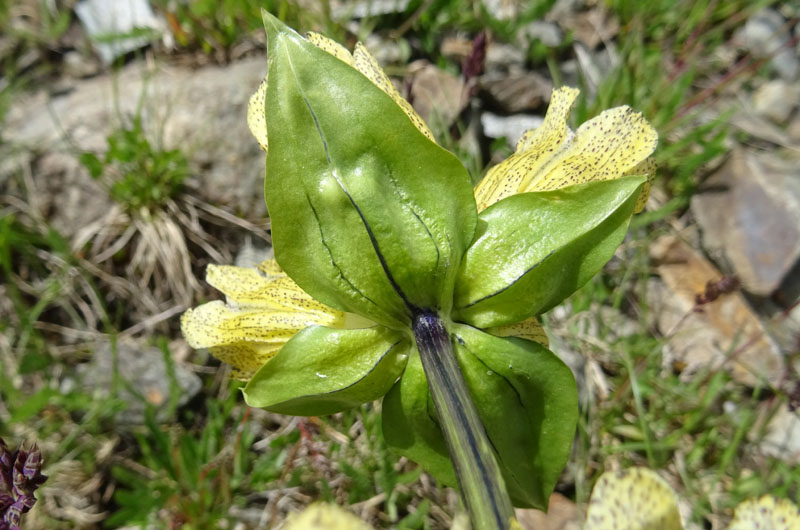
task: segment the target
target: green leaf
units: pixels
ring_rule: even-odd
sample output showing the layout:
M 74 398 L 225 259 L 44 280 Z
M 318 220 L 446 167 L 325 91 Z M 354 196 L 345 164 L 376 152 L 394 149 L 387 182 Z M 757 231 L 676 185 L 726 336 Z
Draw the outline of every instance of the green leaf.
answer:
M 455 325 L 453 329 L 455 347 L 464 376 L 492 445 L 496 448 L 508 490 L 516 506 L 546 509 L 549 497 L 569 457 L 578 417 L 577 387 L 570 369 L 554 354 L 542 345 L 525 339 L 496 337 L 466 325 Z
M 469 326 L 454 324 L 451 329 L 455 350 L 469 390 L 498 459 L 510 496 L 516 506 L 544 509 L 558 478 L 567 462 L 577 422 L 577 388 L 570 369 L 549 350 L 538 344 L 524 339 L 495 337 Z M 383 401 L 383 425 L 384 435 L 389 446 L 418 463 L 445 484 L 455 485 L 455 478 L 418 356 L 413 355 L 401 379 Z
M 410 351 L 410 341 L 402 335 L 381 326 L 364 329 L 341 330 L 319 326 L 311 326 L 296 334 L 278 353 L 257 372 L 243 390 L 248 405 L 284 414 L 308 416 L 332 414 L 381 397 L 387 392 L 403 371 Z
M 641 186 L 645 179 L 642 175 L 566 187 L 555 191 L 518 194 L 499 201 L 482 212 L 475 241 L 466 253 L 456 280 L 454 319 L 482 328 L 511 324 L 548 310 L 566 298 L 593 277 L 612 256 L 624 237 Z
M 265 188 L 266 200 L 271 216 L 273 240 L 277 262 L 306 292 L 329 306 L 360 314 L 397 330 L 408 327 L 412 312 L 422 307 L 450 311 L 456 266 L 472 239 L 477 218 L 469 175 L 455 157 L 425 137 L 393 100 L 357 70 L 313 45 L 269 14 L 264 15 L 270 49 L 265 104 L 269 142 Z

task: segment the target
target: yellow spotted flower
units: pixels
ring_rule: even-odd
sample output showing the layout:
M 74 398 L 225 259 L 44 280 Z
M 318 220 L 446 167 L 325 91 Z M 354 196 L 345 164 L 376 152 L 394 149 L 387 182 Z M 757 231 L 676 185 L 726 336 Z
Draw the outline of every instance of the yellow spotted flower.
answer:
M 636 467 L 630 469 L 605 473 L 598 480 L 592 492 L 585 525 L 586 530 L 682 530 L 683 526 L 678 506 L 676 493 L 658 474 L 646 468 Z M 791 501 L 767 495 L 760 498 L 745 501 L 737 507 L 728 530 L 800 530 L 800 511 Z
M 316 33 L 304 38 L 267 13 L 268 73 L 248 105 L 248 124 L 266 155 L 265 197 L 270 215 L 275 258 L 251 269 L 210 265 L 206 279 L 228 297 L 187 311 L 182 320 L 183 332 L 191 346 L 208 349 L 249 381 L 243 391 L 248 404 L 285 414 L 325 415 L 381 398 L 384 436 L 389 446 L 419 463 L 446 484 L 459 484 L 474 527 L 508 527 L 512 500 L 518 506 L 544 506 L 568 457 L 577 418 L 577 392 L 571 372 L 547 347 L 547 339 L 536 317 L 564 300 L 602 268 L 624 237 L 631 216 L 646 200 L 653 167 L 648 158 L 656 145 L 656 133 L 641 115 L 624 106 L 607 111 L 571 132 L 565 122 L 578 91 L 558 88 L 542 126 L 525 134 L 512 157 L 492 169 L 474 191 L 464 165 L 435 142 L 432 133 L 361 43 L 352 52 Z

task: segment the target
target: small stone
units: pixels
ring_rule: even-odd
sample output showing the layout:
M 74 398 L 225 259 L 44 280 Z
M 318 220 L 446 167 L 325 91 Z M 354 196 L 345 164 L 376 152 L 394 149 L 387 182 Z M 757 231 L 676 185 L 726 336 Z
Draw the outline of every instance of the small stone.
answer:
M 127 408 L 119 413 L 116 418 L 120 423 L 134 425 L 143 423 L 147 403 L 155 408 L 158 421 L 168 421 L 169 405 L 171 386 L 171 376 L 164 361 L 164 355 L 159 349 L 126 343 L 118 343 L 116 347 L 117 373 L 122 382 L 118 390 L 118 397 L 127 403 Z M 99 399 L 106 399 L 110 396 L 114 370 L 114 351 L 111 344 L 106 342 L 99 345 L 95 350 L 89 363 L 78 366 L 79 384 L 86 391 L 92 393 Z M 178 406 L 183 406 L 199 393 L 202 386 L 200 378 L 179 363 L 173 363 L 174 375 L 178 388 Z
M 340 0 L 331 3 L 331 19 L 339 21 L 344 21 L 404 12 L 408 6 L 410 0 Z
M 800 91 L 798 86 L 781 79 L 776 79 L 762 84 L 752 95 L 754 111 L 778 124 L 784 124 L 789 118 L 797 107 L 800 96 Z
M 791 410 L 788 405 L 782 404 L 778 410 L 771 418 L 767 426 L 767 434 L 759 444 L 759 448 L 763 454 L 781 459 L 792 465 L 800 464 L 800 415 L 797 410 Z M 773 411 L 764 411 L 769 415 Z
M 439 49 L 440 53 L 444 56 L 459 62 L 468 56 L 472 52 L 473 46 L 473 40 L 457 36 L 448 36 L 443 39 Z M 489 48 L 493 45 L 490 43 Z
M 406 64 L 410 56 L 411 52 L 408 42 L 403 39 L 389 39 L 383 38 L 377 34 L 373 34 L 364 39 L 364 45 L 378 62 L 382 66 L 389 64 Z
M 494 72 L 483 76 L 481 80 L 481 87 L 488 95 L 496 106 L 504 112 L 511 113 L 516 113 L 540 109 L 548 102 L 553 88 L 552 82 L 543 76 L 534 72 L 525 72 L 505 74 Z
M 269 246 L 263 247 L 253 245 L 252 240 L 248 237 L 236 255 L 234 262 L 234 265 L 238 267 L 255 267 L 266 260 L 274 258 L 274 252 L 273 247 Z
M 800 299 L 796 295 L 788 300 L 788 308 L 776 307 L 770 307 L 772 315 L 766 324 L 768 330 L 783 352 L 790 355 L 795 352 L 800 351 Z M 800 373 L 800 357 L 795 356 L 793 367 L 796 373 Z M 794 278 L 800 283 L 800 265 Z M 773 300 L 769 300 L 770 306 Z M 763 313 L 764 308 L 761 308 Z
M 737 149 L 726 164 L 704 183 L 706 191 L 695 195 L 691 202 L 691 210 L 701 227 L 703 246 L 715 259 L 729 265 L 739 277 L 747 291 L 760 296 L 768 296 L 778 287 L 800 257 L 800 245 L 795 244 L 800 238 L 800 175 L 797 170 L 797 162 L 783 160 L 772 154 L 741 149 Z
M 497 20 L 510 20 L 516 17 L 521 13 L 524 3 L 520 0 L 482 0 L 482 4 L 491 17 Z
M 617 18 L 610 13 L 601 2 L 589 10 L 579 12 L 570 17 L 563 18 L 556 21 L 566 32 L 572 32 L 576 40 L 581 42 L 590 49 L 594 49 L 603 42 L 608 42 L 616 36 L 620 27 Z
M 495 71 L 507 71 L 513 68 L 522 68 L 525 62 L 525 52 L 521 47 L 509 44 L 494 42 L 490 42 L 487 47 L 486 58 L 486 71 L 490 72 Z
M 147 0 L 127 0 L 123 2 L 107 2 L 103 0 L 84 0 L 75 4 L 75 12 L 86 30 L 99 56 L 105 64 L 109 64 L 116 58 L 146 45 L 152 40 L 159 37 L 163 32 L 163 25 L 155 16 Z M 152 35 L 141 35 L 143 29 L 151 30 Z M 135 31 L 140 33 L 136 36 L 126 36 Z
M 415 109 L 423 119 L 436 130 L 438 126 L 449 127 L 463 110 L 467 100 L 467 95 L 463 81 L 459 78 L 423 60 L 419 60 L 409 65 L 409 74 L 412 80 L 410 98 Z
M 63 57 L 63 72 L 68 76 L 76 78 L 84 78 L 91 77 L 98 74 L 100 70 L 99 65 L 96 61 L 89 58 L 77 51 L 73 50 L 65 53 Z
M 765 8 L 752 16 L 736 34 L 734 39 L 737 43 L 756 57 L 769 59 L 770 64 L 780 77 L 789 81 L 795 81 L 800 74 L 800 62 L 793 47 L 789 46 L 791 38 L 786 21 L 779 12 L 771 8 Z
M 767 384 L 772 387 L 778 387 L 784 376 L 784 358 L 758 318 L 740 292 L 725 292 L 712 301 L 698 305 L 698 297 L 706 293 L 709 282 L 718 282 L 724 275 L 699 253 L 674 236 L 664 236 L 651 245 L 651 253 L 657 264 L 656 270 L 661 279 L 650 278 L 647 291 L 648 305 L 655 315 L 657 328 L 665 338 L 664 359 L 667 370 L 679 369 L 684 379 L 702 369 L 715 370 L 721 368 L 728 370 L 736 381 L 753 387 Z
M 557 22 L 559 20 L 567 19 L 573 16 L 584 8 L 584 4 L 587 3 L 586 0 L 556 0 L 556 1 L 547 14 L 545 20 Z
M 549 500 L 547 512 L 533 509 L 515 509 L 515 515 L 522 529 L 531 530 L 578 530 L 583 527 L 581 515 L 575 503 L 557 492 L 551 495 Z
M 791 140 L 795 143 L 800 145 L 800 113 L 787 125 L 786 132 Z
M 481 124 L 483 129 L 484 135 L 490 138 L 500 138 L 505 137 L 510 146 L 514 147 L 519 139 L 525 131 L 538 127 L 543 123 L 543 117 L 534 115 L 520 114 L 505 117 L 485 111 L 481 116 Z
M 578 42 L 573 44 L 573 49 L 576 56 L 577 62 L 584 79 L 586 80 L 589 93 L 594 94 L 598 88 L 610 73 L 614 71 L 621 64 L 621 60 L 612 42 L 597 52 L 593 52 L 584 45 Z
M 742 109 L 742 111 L 733 115 L 728 122 L 730 126 L 743 132 L 753 138 L 781 146 L 791 146 L 793 140 L 789 133 L 782 128 L 750 109 Z M 715 119 L 719 114 L 715 112 L 713 115 L 706 113 L 707 118 Z M 735 147 L 737 144 L 729 140 L 731 145 L 725 147 Z
M 564 36 L 562 31 L 555 23 L 540 20 L 536 20 L 524 26 L 519 30 L 518 39 L 521 39 L 523 44 L 528 45 L 537 40 L 546 46 L 552 48 L 560 46 L 563 42 Z

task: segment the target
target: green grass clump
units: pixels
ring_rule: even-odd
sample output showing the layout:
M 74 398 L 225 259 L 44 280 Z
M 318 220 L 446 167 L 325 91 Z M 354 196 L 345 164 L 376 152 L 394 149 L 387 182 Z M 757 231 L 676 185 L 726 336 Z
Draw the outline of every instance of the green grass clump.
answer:
M 141 116 L 135 116 L 130 126 L 117 129 L 107 137 L 108 149 L 102 158 L 92 153 L 85 152 L 80 154 L 80 160 L 94 179 L 103 179 L 107 185 L 112 198 L 131 212 L 137 212 L 143 209 L 150 211 L 157 210 L 180 191 L 184 180 L 190 175 L 188 160 L 179 149 L 164 150 L 153 146 L 146 136 L 142 124 Z

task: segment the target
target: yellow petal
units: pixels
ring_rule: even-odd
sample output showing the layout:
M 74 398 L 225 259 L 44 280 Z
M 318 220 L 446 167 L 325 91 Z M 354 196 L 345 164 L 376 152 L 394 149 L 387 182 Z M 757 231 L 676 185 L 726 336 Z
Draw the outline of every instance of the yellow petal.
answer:
M 312 314 L 328 315 L 334 310 L 312 298 L 284 273 L 278 269 L 274 260 L 266 260 L 257 269 L 229 266 L 208 265 L 206 281 L 227 296 L 229 305 L 238 309 L 255 308 L 283 311 L 287 310 L 304 312 Z
M 651 155 L 657 144 L 657 133 L 642 115 L 626 105 L 607 110 L 579 127 L 572 141 L 536 174 L 529 176 L 520 191 L 548 191 L 571 185 L 618 178 L 627 171 L 635 167 Z
M 682 530 L 682 525 L 675 493 L 668 484 L 654 472 L 645 468 L 632 468 L 624 471 L 604 473 L 597 482 L 592 492 L 585 526 L 586 530 Z
M 247 115 L 247 121 L 251 132 L 254 136 L 263 150 L 268 152 L 267 128 L 265 116 L 265 100 L 267 84 L 266 76 L 254 94 L 249 99 Z
M 321 503 L 317 503 L 310 506 L 301 512 L 292 514 L 288 518 L 282 530 L 371 530 L 371 527 L 354 515 L 335 505 Z
M 652 158 L 648 158 L 636 166 L 625 172 L 624 175 L 646 175 L 647 179 L 643 185 L 634 208 L 634 213 L 638 213 L 643 210 L 649 198 L 650 192 L 656 169 L 656 163 Z
M 518 141 L 515 153 L 503 162 L 492 168 L 476 187 L 475 194 L 479 211 L 504 198 L 520 192 L 527 182 L 541 170 L 556 154 L 573 135 L 565 123 L 579 92 L 576 88 L 562 87 L 552 92 L 550 103 L 544 121 L 538 128 L 527 131 Z
M 265 275 L 269 277 L 276 276 L 287 276 L 280 267 L 275 259 L 267 259 L 260 263 L 256 268 L 260 271 Z
M 507 325 L 488 328 L 485 331 L 499 337 L 505 337 L 514 336 L 533 341 L 549 348 L 549 339 L 546 334 L 544 329 L 536 317 L 531 317 L 523 321 Z
M 213 301 L 187 311 L 182 318 L 182 330 L 187 341 L 193 348 L 209 348 L 213 346 L 234 344 L 241 341 L 271 343 L 284 343 L 298 331 L 310 325 L 334 325 L 338 322 L 334 315 L 327 317 L 316 314 L 297 311 L 282 311 L 262 309 L 251 309 L 245 310 L 232 308 L 221 301 Z
M 368 51 L 363 44 L 359 42 L 356 45 L 353 55 L 353 60 L 352 65 L 395 101 L 407 115 L 414 125 L 428 138 L 432 141 L 435 141 L 432 133 L 426 124 L 409 103 L 402 97 L 378 63 Z
M 800 530 L 800 511 L 797 506 L 787 499 L 775 499 L 771 494 L 757 499 L 750 499 L 740 504 L 735 510 L 734 518 L 728 530 L 750 530 L 754 529 L 773 530 Z
M 182 317 L 181 324 L 183 333 L 188 343 L 195 348 L 208 348 L 214 356 L 235 367 L 238 377 L 247 377 L 271 358 L 294 334 L 311 325 L 320 325 L 332 327 L 344 327 L 346 314 L 328 307 L 313 299 L 280 270 L 274 260 L 267 260 L 257 268 L 248 268 L 210 265 L 207 272 L 207 281 L 228 296 L 228 302 L 214 301 L 189 310 Z
M 636 208 L 640 211 L 647 199 L 654 169 L 652 163 L 646 161 L 657 145 L 657 133 L 642 115 L 626 106 L 617 107 L 604 112 L 580 126 L 573 134 L 566 125 L 566 119 L 578 93 L 576 89 L 563 87 L 553 92 L 547 114 L 542 125 L 536 129 L 526 132 L 518 142 L 516 152 L 505 161 L 491 169 L 477 187 L 475 193 L 479 210 L 515 193 L 553 190 L 576 184 L 617 178 L 626 174 L 648 174 L 648 181 L 640 195 Z
M 285 342 L 272 344 L 266 343 L 256 343 L 240 342 L 227 345 L 210 347 L 209 352 L 220 361 L 233 367 L 231 376 L 235 379 L 242 380 L 247 380 L 251 378 L 259 368 L 273 357 L 278 352 Z
M 352 65 L 352 56 L 346 48 L 337 42 L 318 33 L 314 32 L 308 32 L 306 35 L 307 40 L 319 48 L 336 57 L 347 64 Z

